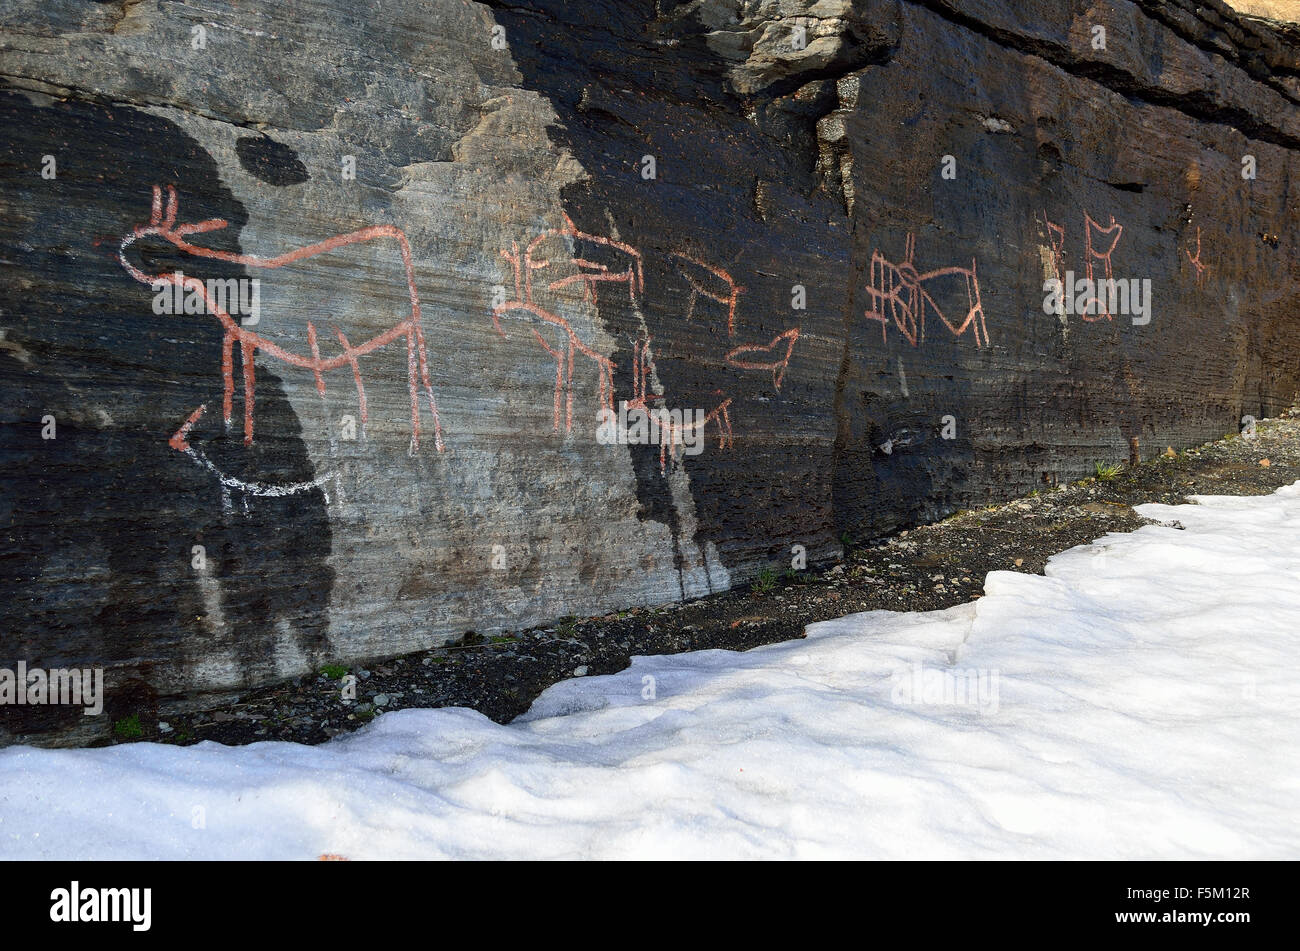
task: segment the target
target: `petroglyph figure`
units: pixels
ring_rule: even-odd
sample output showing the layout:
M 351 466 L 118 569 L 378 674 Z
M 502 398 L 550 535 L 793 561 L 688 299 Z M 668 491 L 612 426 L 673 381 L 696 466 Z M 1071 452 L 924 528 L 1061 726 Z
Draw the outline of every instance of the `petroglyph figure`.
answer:
M 739 285 L 725 269 L 711 265 L 683 252 L 670 252 L 679 270 L 686 279 L 691 289 L 686 316 L 688 321 L 694 319 L 698 302 L 701 297 L 717 302 L 727 309 L 727 336 L 735 338 L 738 301 L 745 288 Z M 725 354 L 724 361 L 735 369 L 771 371 L 775 389 L 779 391 L 800 332 L 797 327 L 778 334 L 767 344 L 746 344 L 735 347 Z M 762 356 L 774 357 L 766 360 Z
M 1203 287 L 1209 267 L 1209 266 L 1201 261 L 1201 230 L 1198 225 L 1197 231 L 1196 248 L 1196 253 L 1194 257 L 1189 250 L 1183 249 L 1195 271 L 1196 275 L 1196 283 L 1198 287 Z
M 767 344 L 742 345 L 726 353 L 725 360 L 729 365 L 739 369 L 756 370 L 771 370 L 774 388 L 779 391 L 796 343 L 800 334 L 800 329 L 796 327 L 778 334 Z M 760 359 L 764 356 L 770 356 L 774 359 Z
M 492 316 L 497 333 L 505 336 L 499 319 L 504 316 L 546 324 L 560 330 L 560 345 L 553 345 L 535 326 L 529 330 L 556 362 L 552 430 L 558 434 L 563 417 L 565 434 L 572 432 L 573 408 L 572 378 L 576 353 L 596 363 L 599 375 L 599 410 L 614 416 L 613 363 L 581 337 L 569 321 L 537 301 L 538 287 L 553 292 L 580 282 L 583 286 L 583 300 L 599 306 L 599 285 L 614 283 L 626 284 L 630 303 L 637 304 L 645 293 L 643 256 L 635 247 L 620 241 L 579 231 L 566 215 L 563 227 L 544 231 L 522 248 L 516 241 L 499 253 L 510 264 L 514 298 L 493 307 Z M 686 320 L 693 320 L 700 300 L 712 301 L 725 307 L 728 337 L 736 336 L 738 301 L 744 289 L 724 270 L 683 251 L 669 251 L 668 256 L 690 288 Z M 800 332 L 798 327 L 778 333 L 770 342 L 738 345 L 725 352 L 723 362 L 736 369 L 771 372 L 774 386 L 779 391 Z M 733 401 L 719 390 L 714 391 L 723 399 L 696 424 L 666 423 L 668 434 L 661 459 L 661 472 L 669 456 L 676 458 L 676 447 L 697 429 L 712 421 L 719 429 L 719 445 L 725 449 L 733 443 L 728 408 Z M 629 410 L 660 413 L 667 404 L 663 394 L 650 394 L 646 384 L 653 367 L 648 334 L 634 342 L 632 366 L 635 396 L 625 404 Z M 536 275 L 556 262 L 546 251 L 546 242 L 566 242 L 560 260 L 571 262 L 577 271 L 542 282 Z M 590 254 L 613 255 L 619 263 L 604 263 Z M 583 243 L 602 250 L 584 253 Z
M 1110 215 L 1110 226 L 1104 228 L 1092 219 L 1085 210 L 1085 277 L 1095 286 L 1094 264 L 1097 259 L 1103 262 L 1104 279 L 1113 280 L 1113 273 L 1111 257 L 1123 233 L 1123 227 Z M 1086 321 L 1111 320 L 1111 315 L 1101 294 L 1093 298 L 1094 306 L 1089 306 L 1080 311 L 1082 318 Z M 1094 240 L 1094 234 L 1101 240 L 1108 236 L 1110 241 Z M 1098 250 L 1104 243 L 1105 251 Z
M 887 330 L 891 321 L 914 348 L 924 341 L 928 314 L 939 319 L 954 336 L 960 337 L 970 328 L 977 348 L 989 343 L 974 258 L 970 268 L 954 267 L 941 268 L 921 273 L 915 266 L 915 235 L 909 234 L 906 241 L 905 260 L 899 264 L 893 264 L 877 250 L 873 250 L 870 267 L 870 279 L 866 292 L 869 302 L 865 317 L 881 322 L 882 340 L 887 339 Z M 966 313 L 958 323 L 950 321 L 927 286 L 946 278 L 958 278 L 966 296 Z
M 422 386 L 432 414 L 436 449 L 444 450 L 440 421 L 429 377 L 427 355 L 422 331 L 420 305 L 409 243 L 403 231 L 393 225 L 378 225 L 343 234 L 270 258 L 222 251 L 190 243 L 189 236 L 226 229 L 228 222 L 220 218 L 178 225 L 178 201 L 175 187 L 168 185 L 165 209 L 160 186 L 154 186 L 150 221 L 123 237 L 119 250 L 119 261 L 135 280 L 154 286 L 180 283 L 188 293 L 201 295 L 209 312 L 220 321 L 224 329 L 222 352 L 223 418 L 227 429 L 231 423 L 234 384 L 232 351 L 236 343 L 240 346 L 244 391 L 244 444 L 252 444 L 254 433 L 254 355 L 259 350 L 289 364 L 312 371 L 319 394 L 325 393 L 324 372 L 350 366 L 357 391 L 363 426 L 367 416 L 367 402 L 358 359 L 400 338 L 406 340 L 411 417 L 410 451 L 418 451 L 421 428 L 419 393 Z M 352 344 L 340 328 L 333 328 L 343 351 L 334 357 L 321 356 L 314 323 L 307 322 L 308 355 L 291 352 L 236 321 L 209 293 L 204 281 L 178 273 L 152 275 L 144 273 L 127 259 L 126 250 L 138 240 L 151 236 L 162 238 L 189 255 L 256 268 L 274 269 L 354 244 L 389 238 L 398 243 L 405 271 L 411 309 L 409 315 L 386 330 L 359 344 Z M 170 441 L 174 448 L 189 447 L 185 435 L 204 410 L 202 406 Z
M 735 282 L 727 271 L 705 263 L 690 255 L 680 252 L 671 252 L 670 256 L 678 262 L 678 269 L 691 288 L 687 311 L 687 321 L 693 320 L 698 299 L 704 297 L 724 305 L 727 309 L 727 331 L 729 337 L 734 336 L 737 305 L 739 296 L 745 290 Z M 722 286 L 715 291 L 707 287 L 705 273 L 722 281 Z M 693 268 L 684 267 L 680 261 L 693 266 Z
M 613 409 L 613 362 L 582 340 L 567 319 L 535 303 L 533 272 L 550 267 L 553 261 L 543 256 L 539 258 L 544 242 L 558 237 L 574 241 L 573 263 L 579 272 L 547 282 L 548 290 L 555 291 L 574 283 L 582 283 L 584 299 L 598 305 L 598 286 L 602 283 L 626 283 L 630 300 L 635 301 L 644 289 L 641 255 L 636 250 L 620 242 L 578 231 L 566 215 L 564 228 L 547 230 L 536 237 L 521 251 L 517 241 L 500 253 L 512 266 L 515 298 L 492 308 L 492 318 L 498 334 L 505 336 L 499 320 L 503 316 L 526 320 L 533 318 L 556 328 L 563 334 L 560 347 L 552 346 L 536 328 L 529 328 L 539 343 L 556 361 L 553 416 L 553 432 L 559 433 L 562 404 L 566 434 L 572 431 L 573 405 L 572 379 L 576 352 L 596 363 L 599 375 L 600 407 Z M 627 265 L 624 271 L 614 271 L 608 266 L 577 254 L 579 241 L 588 241 L 626 255 Z
M 704 414 L 689 414 L 695 418 L 687 423 L 688 415 L 681 413 L 671 414 L 666 410 L 667 400 L 663 393 L 648 393 L 649 380 L 654 367 L 650 336 L 646 336 L 634 342 L 634 398 L 623 403 L 627 415 L 637 409 L 656 422 L 661 432 L 657 441 L 660 447 L 660 472 L 664 474 L 669 457 L 676 461 L 680 447 L 703 438 L 706 425 L 712 421 L 718 431 L 719 449 L 730 449 L 734 443 L 729 411 L 732 399 L 719 390 L 713 392 L 723 398 L 712 410 Z

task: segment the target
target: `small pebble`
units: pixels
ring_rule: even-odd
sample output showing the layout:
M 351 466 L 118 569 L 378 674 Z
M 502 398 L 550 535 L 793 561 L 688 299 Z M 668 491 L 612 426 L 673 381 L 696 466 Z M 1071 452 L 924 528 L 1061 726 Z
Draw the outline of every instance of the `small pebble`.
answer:
M 587 675 L 589 668 L 587 665 L 583 665 L 574 669 L 573 673 L 575 677 L 582 677 Z

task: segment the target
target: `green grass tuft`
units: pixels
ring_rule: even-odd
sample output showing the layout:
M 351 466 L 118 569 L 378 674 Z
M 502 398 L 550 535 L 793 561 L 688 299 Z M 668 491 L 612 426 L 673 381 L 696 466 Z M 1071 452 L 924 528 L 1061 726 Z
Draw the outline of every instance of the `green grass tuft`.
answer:
M 114 724 L 113 732 L 120 739 L 135 739 L 143 736 L 144 731 L 138 714 L 132 714 L 119 720 Z

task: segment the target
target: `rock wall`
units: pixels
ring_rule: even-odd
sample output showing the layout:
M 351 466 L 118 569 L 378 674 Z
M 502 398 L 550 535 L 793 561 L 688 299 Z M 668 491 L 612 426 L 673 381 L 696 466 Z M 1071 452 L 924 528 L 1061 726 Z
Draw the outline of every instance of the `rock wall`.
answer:
M 1300 374 L 1294 180 L 1300 185 L 1300 45 L 1293 30 L 1239 17 L 1217 0 L 708 0 L 229 2 L 9 0 L 0 5 L 0 243 L 5 261 L 0 293 L 2 666 L 104 666 L 114 709 L 269 681 L 310 668 L 428 647 L 470 629 L 483 633 L 725 590 L 804 547 L 810 564 L 835 557 L 841 544 L 1090 472 L 1094 465 L 1202 442 L 1290 403 Z M 1044 281 L 1067 276 L 1135 280 L 1148 308 L 1045 306 Z M 659 445 L 607 443 L 600 410 L 678 410 Z M 7 707 L 2 714 L 14 735 L 69 725 L 81 710 Z

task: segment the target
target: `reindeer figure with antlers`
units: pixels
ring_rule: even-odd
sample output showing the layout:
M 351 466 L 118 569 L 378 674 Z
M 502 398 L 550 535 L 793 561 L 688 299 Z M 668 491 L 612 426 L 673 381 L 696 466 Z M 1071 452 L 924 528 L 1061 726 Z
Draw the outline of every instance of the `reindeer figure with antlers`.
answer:
M 521 251 L 517 241 L 512 241 L 510 250 L 501 250 L 501 254 L 512 266 L 515 298 L 492 308 L 492 318 L 497 334 L 506 337 L 499 319 L 504 316 L 525 320 L 535 318 L 555 327 L 563 333 L 564 341 L 560 348 L 551 346 L 536 328 L 530 328 L 535 338 L 556 362 L 554 397 L 553 431 L 558 434 L 563 401 L 566 434 L 572 431 L 573 401 L 572 381 L 575 351 L 596 363 L 599 375 L 599 400 L 602 407 L 613 409 L 613 362 L 583 341 L 568 320 L 537 304 L 534 297 L 533 272 L 552 266 L 551 260 L 537 257 L 539 248 L 547 239 L 564 238 L 574 241 L 572 262 L 578 269 L 577 273 L 547 282 L 547 290 L 555 291 L 574 283 L 582 283 L 584 299 L 598 305 L 597 288 L 602 283 L 625 283 L 632 302 L 644 289 L 641 254 L 630 246 L 614 240 L 578 231 L 566 214 L 564 227 L 545 231 L 538 235 Z M 628 256 L 627 269 L 621 272 L 612 272 L 608 266 L 578 255 L 577 241 L 585 241 L 613 249 Z
M 357 390 L 363 427 L 367 417 L 367 404 L 358 359 L 402 337 L 406 340 L 411 414 L 411 452 L 418 450 L 420 433 L 419 389 L 422 384 L 433 418 L 436 450 L 444 449 L 438 412 L 429 377 L 427 355 L 421 324 L 421 313 L 410 246 L 404 231 L 392 225 L 377 225 L 340 235 L 270 258 L 222 251 L 190 243 L 189 236 L 226 229 L 227 220 L 213 219 L 178 225 L 178 199 L 175 187 L 168 185 L 165 209 L 161 187 L 154 185 L 150 221 L 124 236 L 119 247 L 119 262 L 136 281 L 156 287 L 172 283 L 201 296 L 208 312 L 217 318 L 224 330 L 222 357 L 224 423 L 228 429 L 231 423 L 234 384 L 232 351 L 236 343 L 240 345 L 244 390 L 244 444 L 252 444 L 254 431 L 254 354 L 260 350 L 286 363 L 312 371 L 319 394 L 325 395 L 324 372 L 350 366 Z M 343 351 L 335 357 L 321 357 L 314 324 L 307 323 L 308 355 L 294 353 L 240 324 L 210 295 L 204 282 L 180 273 L 149 275 L 128 261 L 126 251 L 135 241 L 156 235 L 189 255 L 256 268 L 274 269 L 354 244 L 389 238 L 398 242 L 406 276 L 411 308 L 409 316 L 361 344 L 352 345 L 341 329 L 334 328 Z M 174 448 L 186 450 L 185 435 L 206 408 L 201 405 L 171 441 Z

